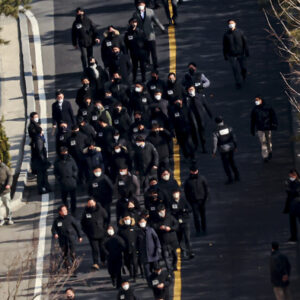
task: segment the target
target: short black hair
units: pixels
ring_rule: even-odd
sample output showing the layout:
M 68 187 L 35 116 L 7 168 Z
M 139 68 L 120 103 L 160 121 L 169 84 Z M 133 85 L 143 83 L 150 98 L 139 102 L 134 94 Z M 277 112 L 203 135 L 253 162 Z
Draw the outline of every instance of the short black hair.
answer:
M 228 22 L 232 22 L 230 21 L 237 22 L 233 19 L 231 18 L 227 20 L 228 25 L 230 23 Z
M 196 63 L 194 62 L 190 62 L 188 65 L 188 67 L 191 65 L 195 67 L 197 67 Z
M 64 204 L 60 205 L 58 208 L 58 212 L 60 212 L 63 207 L 67 207 L 66 208 L 68 207 Z
M 35 112 L 31 112 L 30 114 L 30 118 L 31 118 L 35 117 L 33 116 L 39 113 Z

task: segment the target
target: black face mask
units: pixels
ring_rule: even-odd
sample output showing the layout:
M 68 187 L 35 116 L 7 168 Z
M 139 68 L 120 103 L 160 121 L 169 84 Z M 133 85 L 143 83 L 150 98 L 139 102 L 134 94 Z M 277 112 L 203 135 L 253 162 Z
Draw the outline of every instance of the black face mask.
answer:
M 176 107 L 180 108 L 181 107 L 181 103 L 177 102 L 175 104 Z
M 193 68 L 189 68 L 189 72 L 192 76 L 195 72 L 195 70 Z
M 88 152 L 91 153 L 95 153 L 96 151 L 96 149 L 89 149 Z
M 153 81 L 157 81 L 157 80 L 156 76 L 153 76 L 151 77 Z
M 190 174 L 190 178 L 198 178 L 198 174 Z
M 113 32 L 109 32 L 107 36 L 107 37 L 111 38 L 115 35 L 114 34 Z
M 83 84 L 84 89 L 88 89 L 89 88 L 89 84 Z
M 119 78 L 114 78 L 114 82 L 117 84 L 121 82 L 121 79 Z
M 67 128 L 65 127 L 60 127 L 60 131 L 63 133 L 67 132 Z

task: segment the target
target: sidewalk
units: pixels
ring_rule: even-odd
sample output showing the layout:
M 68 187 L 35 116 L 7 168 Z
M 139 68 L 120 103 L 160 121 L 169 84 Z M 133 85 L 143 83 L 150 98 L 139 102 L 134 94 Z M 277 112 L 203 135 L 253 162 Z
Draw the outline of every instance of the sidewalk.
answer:
M 0 16 L 1 38 L 2 38 L 11 42 L 7 45 L 0 45 L 0 117 L 4 116 L 5 121 L 4 124 L 10 144 L 11 165 L 14 175 L 19 173 L 22 160 L 22 151 L 24 139 L 25 111 L 25 107 L 22 89 L 20 54 L 19 37 L 17 20 L 11 17 Z

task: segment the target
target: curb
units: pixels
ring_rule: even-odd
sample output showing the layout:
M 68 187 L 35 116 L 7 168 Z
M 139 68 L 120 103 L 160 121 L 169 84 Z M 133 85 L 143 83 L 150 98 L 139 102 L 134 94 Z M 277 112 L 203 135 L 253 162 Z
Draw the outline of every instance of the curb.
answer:
M 19 39 L 21 59 L 21 63 L 23 67 L 23 73 L 25 86 L 25 124 L 24 139 L 23 158 L 21 159 L 21 163 L 20 172 L 17 180 L 15 193 L 11 201 L 11 209 L 15 210 L 19 208 L 26 203 L 22 201 L 23 199 L 24 189 L 26 185 L 28 173 L 30 169 L 31 151 L 29 143 L 30 143 L 30 140 L 27 129 L 29 122 L 28 113 L 36 110 L 34 93 L 34 89 L 32 67 L 32 63 L 30 51 L 30 46 L 28 29 L 27 20 L 26 16 L 20 12 L 18 22 L 19 30 L 20 34 Z M 5 209 L 2 205 L 0 208 L 0 213 L 4 214 Z M 22 149 L 20 152 L 22 153 Z

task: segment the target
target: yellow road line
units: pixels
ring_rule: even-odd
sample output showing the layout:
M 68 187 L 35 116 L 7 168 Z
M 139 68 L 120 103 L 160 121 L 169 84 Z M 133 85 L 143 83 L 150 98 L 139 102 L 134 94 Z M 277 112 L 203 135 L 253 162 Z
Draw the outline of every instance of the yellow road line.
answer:
M 170 61 L 169 72 L 172 72 L 176 73 L 176 42 L 175 27 L 170 25 L 168 29 L 169 43 L 169 55 Z M 177 249 L 178 260 L 177 265 L 177 271 L 174 272 L 174 277 L 173 300 L 181 300 L 181 291 L 182 287 L 181 276 L 181 253 L 180 249 Z M 177 181 L 179 185 L 181 185 L 180 172 L 180 151 L 179 146 L 176 139 L 173 139 L 174 164 L 174 176 Z M 169 7 L 171 18 L 173 15 L 173 11 L 172 4 L 171 0 L 168 0 Z

